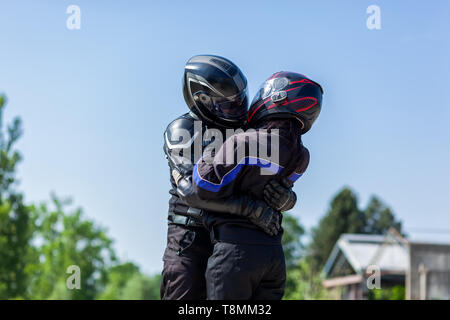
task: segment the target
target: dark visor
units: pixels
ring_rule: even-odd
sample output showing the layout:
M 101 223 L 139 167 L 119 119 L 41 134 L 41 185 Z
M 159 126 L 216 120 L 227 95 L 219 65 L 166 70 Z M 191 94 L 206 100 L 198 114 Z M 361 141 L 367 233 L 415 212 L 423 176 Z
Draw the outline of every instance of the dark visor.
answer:
M 247 89 L 239 94 L 233 96 L 227 97 L 211 97 L 211 105 L 208 107 L 212 109 L 211 111 L 217 115 L 225 119 L 239 119 L 246 115 L 247 111 Z

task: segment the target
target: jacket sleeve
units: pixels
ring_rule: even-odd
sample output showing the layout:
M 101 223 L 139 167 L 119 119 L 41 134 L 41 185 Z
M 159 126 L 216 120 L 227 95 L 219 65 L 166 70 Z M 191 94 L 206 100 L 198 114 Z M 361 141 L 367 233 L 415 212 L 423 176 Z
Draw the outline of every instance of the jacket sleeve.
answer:
M 251 196 L 241 195 L 235 195 L 222 199 L 201 199 L 198 194 L 194 189 L 191 176 L 180 178 L 177 188 L 177 193 L 184 202 L 191 207 L 209 211 L 210 212 L 223 213 L 247 217 L 257 216 L 260 212 L 269 210 L 270 206 L 265 201 L 253 199 Z
M 194 148 L 194 141 L 201 135 L 195 133 L 202 128 L 195 128 L 190 119 L 177 119 L 168 126 L 164 135 L 164 152 L 169 163 L 172 177 L 177 187 L 177 193 L 182 201 L 192 208 L 216 212 L 247 216 L 253 212 L 268 206 L 264 201 L 255 200 L 248 196 L 233 195 L 225 199 L 216 199 L 204 200 L 195 192 L 192 181 L 193 161 L 196 150 Z
M 250 159 L 245 156 L 246 140 L 242 143 L 237 141 L 241 138 L 236 135 L 226 140 L 222 146 L 212 159 L 202 158 L 194 165 L 193 172 L 194 190 L 201 199 L 209 200 L 216 199 L 224 199 L 232 196 L 235 188 L 245 173 L 249 168 L 247 165 Z

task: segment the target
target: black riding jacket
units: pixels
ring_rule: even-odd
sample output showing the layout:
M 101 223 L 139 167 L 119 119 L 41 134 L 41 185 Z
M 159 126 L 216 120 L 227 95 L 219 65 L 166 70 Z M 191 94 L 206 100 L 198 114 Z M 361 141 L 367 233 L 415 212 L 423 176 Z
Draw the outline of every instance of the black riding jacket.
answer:
M 209 128 L 206 123 L 201 121 L 196 115 L 191 112 L 183 115 L 171 122 L 168 126 L 164 134 L 164 150 L 170 170 L 170 176 L 171 188 L 169 192 L 172 195 L 169 201 L 168 220 L 169 223 L 186 225 L 191 226 L 203 226 L 203 221 L 202 216 L 212 216 L 221 213 L 223 218 L 229 218 L 235 215 L 248 216 L 250 212 L 256 211 L 262 207 L 268 205 L 262 200 L 256 200 L 250 196 L 246 195 L 234 195 L 224 199 L 213 199 L 207 200 L 199 198 L 194 191 L 192 180 L 192 176 L 194 164 L 202 157 L 203 152 L 209 148 L 213 150 L 219 149 L 223 141 L 216 140 L 213 136 L 209 138 L 207 132 L 208 128 L 210 133 L 219 130 L 223 137 L 226 138 L 226 132 L 213 128 Z M 248 221 L 245 217 L 241 219 Z M 213 151 L 210 155 L 214 155 Z
M 195 193 L 203 200 L 217 200 L 226 199 L 235 195 L 248 195 L 257 199 L 262 199 L 264 187 L 270 180 L 286 177 L 293 183 L 305 172 L 309 163 L 309 151 L 303 145 L 301 141 L 300 132 L 290 120 L 286 120 L 276 134 L 276 130 L 257 129 L 252 132 L 239 133 L 228 139 L 212 160 L 202 158 L 195 164 L 193 175 Z M 210 215 L 206 213 L 204 220 L 207 227 L 215 233 L 218 239 L 230 242 L 254 244 L 280 244 L 282 233 L 275 237 L 267 235 L 247 220 L 240 217 L 228 217 L 221 214 Z M 278 159 L 274 160 L 274 154 L 278 151 Z

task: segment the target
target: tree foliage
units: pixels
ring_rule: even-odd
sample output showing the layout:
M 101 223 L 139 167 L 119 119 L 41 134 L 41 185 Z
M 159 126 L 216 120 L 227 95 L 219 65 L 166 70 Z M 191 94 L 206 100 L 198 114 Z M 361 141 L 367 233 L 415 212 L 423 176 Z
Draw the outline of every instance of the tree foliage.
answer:
M 15 148 L 16 143 L 22 134 L 21 122 L 19 118 L 14 118 L 5 130 L 3 122 L 6 98 L 0 94 L 0 299 L 9 298 L 17 298 L 22 297 L 26 294 L 29 276 L 29 270 L 28 266 L 30 262 L 32 249 L 30 244 L 33 232 L 33 223 L 31 215 L 30 207 L 25 205 L 22 194 L 15 190 L 15 174 L 17 165 L 21 159 L 21 155 Z
M 282 241 L 286 262 L 286 279 L 284 299 L 290 300 L 319 299 L 326 298 L 327 293 L 322 286 L 322 280 L 319 274 L 315 272 L 309 261 L 305 258 L 304 245 L 301 240 L 305 233 L 304 228 L 296 217 L 288 213 L 284 213 L 283 222 L 283 226 L 284 232 Z
M 390 208 L 385 204 L 381 200 L 374 196 L 372 196 L 364 212 L 365 223 L 363 228 L 362 233 L 371 234 L 385 234 L 389 229 L 391 227 L 395 228 L 400 234 L 402 230 L 402 226 L 401 222 L 396 220 L 394 215 Z
M 22 155 L 14 148 L 22 133 L 21 120 L 15 117 L 5 130 L 3 123 L 6 98 L 0 94 L 0 299 L 95 299 L 101 297 L 108 299 L 159 299 L 159 290 L 160 276 L 148 277 L 142 274 L 137 266 L 126 262 L 118 265 L 112 245 L 112 241 L 107 234 L 106 230 L 84 216 L 82 208 L 70 208 L 71 202 L 52 195 L 50 204 L 43 203 L 37 206 L 25 205 L 22 194 L 15 190 L 17 184 L 15 174 Z M 79 266 L 80 273 L 80 289 L 68 289 L 67 280 L 71 276 L 67 272 L 69 266 Z
M 305 232 L 303 226 L 301 225 L 296 217 L 288 213 L 284 213 L 283 217 L 282 226 L 284 230 L 282 242 L 286 263 L 287 268 L 288 268 L 297 264 L 298 260 L 301 256 L 304 246 L 301 240 Z
M 385 288 L 370 290 L 369 293 L 369 300 L 405 300 L 406 293 L 405 290 L 405 286 L 401 285 L 396 285 L 396 286 Z
M 401 233 L 401 222 L 397 221 L 391 210 L 376 197 L 372 196 L 366 208 L 362 210 L 359 208 L 357 195 L 347 187 L 341 190 L 332 200 L 328 212 L 320 221 L 318 226 L 312 230 L 312 241 L 309 247 L 309 258 L 314 267 L 318 269 L 322 268 L 341 234 L 346 233 L 379 234 L 385 234 L 391 226 Z
M 104 291 L 99 295 L 99 299 L 114 300 L 158 300 L 160 296 L 159 288 L 160 288 L 161 275 L 157 275 L 149 277 L 141 273 L 136 265 L 130 262 L 128 262 L 115 266 L 111 267 L 108 273 L 107 285 Z
M 364 224 L 364 218 L 363 214 L 359 209 L 356 195 L 349 188 L 345 188 L 332 199 L 330 207 L 327 214 L 321 219 L 318 226 L 312 230 L 312 241 L 309 248 L 309 258 L 312 264 L 315 268 L 320 269 L 328 257 L 332 249 L 339 237 L 342 233 L 359 233 Z
M 328 293 L 322 285 L 322 276 L 314 269 L 312 265 L 307 259 L 304 258 L 297 262 L 297 265 L 292 267 L 287 270 L 287 274 L 285 294 L 283 299 L 288 300 L 307 300 L 328 299 Z
M 101 289 L 107 274 L 108 266 L 116 259 L 111 247 L 112 241 L 106 234 L 105 230 L 83 216 L 82 210 L 78 208 L 68 212 L 66 208 L 70 204 L 70 200 L 62 200 L 53 195 L 51 210 L 45 203 L 34 209 L 36 224 L 36 239 L 40 245 L 36 247 L 40 263 L 34 269 L 34 275 L 31 287 L 32 298 L 45 299 L 94 299 Z M 80 267 L 81 273 L 81 288 L 77 290 L 70 290 L 66 289 L 67 268 L 72 265 Z

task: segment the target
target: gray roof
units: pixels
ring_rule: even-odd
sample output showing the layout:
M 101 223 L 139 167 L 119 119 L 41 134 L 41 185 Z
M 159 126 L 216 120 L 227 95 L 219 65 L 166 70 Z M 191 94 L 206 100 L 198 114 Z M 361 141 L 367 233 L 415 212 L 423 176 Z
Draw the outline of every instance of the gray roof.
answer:
M 376 265 L 380 267 L 381 271 L 385 271 L 398 273 L 402 273 L 406 272 L 408 264 L 408 255 L 407 248 L 399 242 L 386 240 L 387 238 L 383 235 L 349 234 L 342 234 L 336 244 L 326 263 L 324 270 L 328 276 L 339 253 L 341 251 L 356 273 L 363 273 L 369 265 Z

